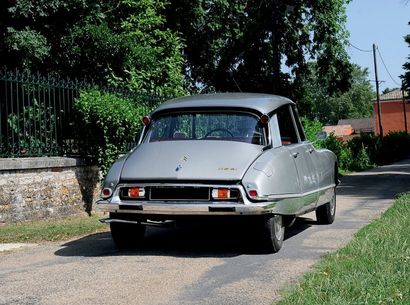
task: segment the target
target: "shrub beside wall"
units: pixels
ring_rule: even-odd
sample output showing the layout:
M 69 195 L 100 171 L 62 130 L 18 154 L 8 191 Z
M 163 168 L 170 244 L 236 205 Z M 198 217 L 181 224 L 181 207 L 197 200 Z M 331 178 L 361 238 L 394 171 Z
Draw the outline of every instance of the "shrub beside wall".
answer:
M 395 132 L 387 134 L 382 138 L 373 134 L 363 134 L 350 140 L 346 143 L 342 143 L 332 134 L 328 136 L 325 140 L 316 141 L 316 134 L 322 130 L 322 124 L 318 121 L 313 121 L 303 118 L 302 121 L 303 122 L 307 138 L 314 143 L 317 148 L 326 148 L 334 152 L 338 159 L 339 168 L 343 170 L 354 171 L 361 171 L 372 167 L 375 165 L 382 165 L 391 163 L 402 159 L 410 155 L 410 136 L 404 132 Z
M 75 101 L 74 108 L 78 117 L 79 131 L 83 134 L 78 138 L 82 139 L 81 147 L 88 148 L 84 153 L 94 158 L 96 163 L 100 168 L 102 173 L 105 174 L 113 163 L 118 157 L 119 154 L 126 151 L 130 143 L 135 143 L 135 141 L 141 126 L 141 118 L 146 114 L 147 108 L 136 104 L 133 100 L 115 94 L 107 93 L 102 93 L 97 90 L 86 91 L 81 93 L 79 98 Z

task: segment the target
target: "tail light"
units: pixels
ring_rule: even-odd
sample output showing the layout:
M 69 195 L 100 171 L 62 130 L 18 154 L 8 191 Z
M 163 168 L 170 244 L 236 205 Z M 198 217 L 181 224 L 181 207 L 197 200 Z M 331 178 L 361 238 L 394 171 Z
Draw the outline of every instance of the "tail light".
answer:
M 102 189 L 101 193 L 101 197 L 104 199 L 106 199 L 110 197 L 111 197 L 112 193 L 112 190 L 109 188 L 105 188 L 103 189 Z
M 256 190 L 249 190 L 248 193 L 250 197 L 254 198 L 258 197 L 258 194 Z
M 120 198 L 123 199 L 138 199 L 145 198 L 145 191 L 144 187 L 122 187 L 120 191 Z
M 239 191 L 237 189 L 219 188 L 216 188 L 212 189 L 212 198 L 218 200 L 223 200 L 238 199 L 239 195 Z

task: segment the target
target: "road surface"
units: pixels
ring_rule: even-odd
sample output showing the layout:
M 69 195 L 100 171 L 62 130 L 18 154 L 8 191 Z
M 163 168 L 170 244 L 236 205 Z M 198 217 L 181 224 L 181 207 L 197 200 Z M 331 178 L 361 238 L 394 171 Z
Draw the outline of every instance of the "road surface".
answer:
M 133 252 L 117 252 L 108 233 L 101 233 L 65 242 L 43 244 L 0 254 L 0 304 L 14 305 L 45 304 L 53 305 L 68 304 L 130 304 L 202 304 L 267 305 L 280 296 L 277 290 L 298 280 L 323 255 L 345 245 L 356 231 L 378 216 L 390 206 L 396 194 L 410 190 L 410 160 L 343 177 L 342 182 L 338 189 L 336 222 L 331 225 L 316 225 L 314 213 L 298 219 L 295 225 L 288 231 L 282 250 L 276 254 L 265 255 L 256 253 L 242 241 L 242 235 L 232 228 L 197 228 L 149 229 L 144 249 Z

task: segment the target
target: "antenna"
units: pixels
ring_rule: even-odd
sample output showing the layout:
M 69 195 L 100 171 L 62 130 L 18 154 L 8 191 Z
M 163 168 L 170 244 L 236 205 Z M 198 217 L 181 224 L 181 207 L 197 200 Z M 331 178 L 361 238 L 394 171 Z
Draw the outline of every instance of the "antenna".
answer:
M 229 72 L 230 76 L 234 82 L 239 91 L 240 92 L 242 93 L 243 91 L 241 89 L 234 76 L 233 69 L 231 68 Z

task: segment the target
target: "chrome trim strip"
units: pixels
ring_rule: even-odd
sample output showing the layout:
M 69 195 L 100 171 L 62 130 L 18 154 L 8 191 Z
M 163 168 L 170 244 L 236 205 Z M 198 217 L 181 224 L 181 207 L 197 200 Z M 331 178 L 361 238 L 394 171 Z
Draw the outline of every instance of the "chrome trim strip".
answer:
M 212 188 L 225 188 L 234 189 L 238 190 L 240 194 L 239 203 L 242 204 L 247 203 L 247 195 L 244 190 L 242 186 L 237 184 L 225 185 L 203 184 L 185 183 L 177 184 L 174 182 L 172 183 L 121 183 L 117 185 L 110 200 L 111 203 L 116 203 L 120 204 L 124 202 L 119 197 L 120 188 L 125 187 L 179 187 L 198 187 L 209 188 L 210 192 Z M 166 201 L 166 203 L 171 202 L 179 202 L 183 203 L 185 200 L 153 200 L 149 202 L 156 203 L 162 202 Z M 142 199 L 138 200 L 127 200 L 127 203 L 142 203 L 140 202 L 149 203 Z M 208 202 L 209 204 L 211 199 L 211 195 L 209 192 L 209 201 L 203 200 L 189 201 L 192 202 L 199 202 L 203 203 Z
M 274 195 L 270 195 L 266 197 L 266 198 L 270 200 L 283 199 L 296 198 L 305 197 L 315 193 L 317 193 L 328 190 L 328 189 L 333 188 L 337 185 L 333 184 L 316 190 L 315 190 L 304 193 L 296 194 L 290 194 Z
M 142 222 L 130 220 L 117 219 L 113 218 L 104 218 L 98 220 L 102 223 L 108 224 L 113 223 L 121 223 L 134 224 L 138 224 L 150 226 L 161 227 L 167 226 L 171 226 L 175 224 L 175 221 L 170 220 L 162 221 L 164 222 L 158 221 L 152 221 L 150 220 Z

